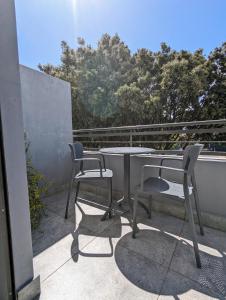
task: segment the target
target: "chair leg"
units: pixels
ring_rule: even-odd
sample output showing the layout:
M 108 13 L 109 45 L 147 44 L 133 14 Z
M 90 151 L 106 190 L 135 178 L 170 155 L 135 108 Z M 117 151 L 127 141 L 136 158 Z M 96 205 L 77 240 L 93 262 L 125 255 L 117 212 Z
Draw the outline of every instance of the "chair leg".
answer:
M 112 206 L 113 202 L 112 191 L 112 178 L 109 178 L 108 181 L 108 194 L 109 202 L 109 206 L 107 210 L 104 214 L 102 218 L 101 217 L 101 221 L 105 221 L 108 216 L 109 216 L 109 219 L 112 218 Z
M 68 212 L 69 204 L 71 196 L 71 192 L 73 183 L 73 176 L 72 176 L 69 187 L 67 198 L 67 200 L 65 212 L 65 219 L 69 218 L 68 217 Z
M 151 218 L 151 201 L 149 202 L 148 200 L 148 206 L 146 206 L 143 202 L 139 201 L 139 205 L 145 210 L 149 219 Z
M 113 217 L 112 216 L 112 206 L 113 202 L 112 191 L 112 178 L 110 178 L 109 181 L 109 218 Z
M 190 229 L 192 237 L 194 250 L 195 254 L 196 262 L 198 268 L 201 268 L 201 262 L 199 252 L 198 244 L 196 235 L 194 219 L 193 214 L 191 202 L 189 195 L 187 195 L 189 194 L 185 195 L 185 205 L 187 213 L 189 223 L 190 227 Z
M 80 181 L 78 181 L 76 187 L 75 201 L 76 204 L 78 196 L 78 195 L 80 187 Z
M 148 199 L 149 211 L 149 218 L 153 217 L 152 216 L 152 197 L 151 195 L 149 201 Z
M 138 230 L 137 225 L 137 219 L 136 221 L 137 215 L 137 209 L 138 201 L 135 197 L 134 201 L 133 210 L 133 218 L 132 229 L 133 231 L 132 236 L 135 240 L 136 237 L 136 234 Z
M 198 221 L 200 229 L 200 234 L 203 235 L 204 235 L 204 230 L 202 225 L 201 214 L 199 198 L 198 194 L 196 181 L 195 174 L 193 171 L 191 178 L 191 180 L 193 187 L 193 191 L 195 202 L 196 209 Z
M 196 188 L 195 188 L 193 192 L 194 196 L 196 209 L 198 221 L 200 229 L 200 234 L 203 235 L 204 235 L 204 231 L 201 218 L 201 212 L 200 207 L 198 194 Z

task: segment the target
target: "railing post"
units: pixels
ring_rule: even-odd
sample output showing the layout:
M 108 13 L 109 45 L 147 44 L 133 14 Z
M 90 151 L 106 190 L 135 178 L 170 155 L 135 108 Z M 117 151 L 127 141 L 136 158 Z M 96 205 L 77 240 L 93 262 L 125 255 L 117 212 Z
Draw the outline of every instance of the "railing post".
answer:
M 133 145 L 133 138 L 132 131 L 130 131 L 130 138 L 129 143 L 131 148 Z

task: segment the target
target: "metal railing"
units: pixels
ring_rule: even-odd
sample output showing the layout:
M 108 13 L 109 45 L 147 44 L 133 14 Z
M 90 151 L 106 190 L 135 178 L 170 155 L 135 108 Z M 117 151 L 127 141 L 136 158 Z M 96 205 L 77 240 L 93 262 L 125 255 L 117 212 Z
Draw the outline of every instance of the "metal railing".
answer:
M 98 148 L 106 146 L 141 146 L 152 147 L 158 150 L 158 152 L 163 152 L 178 153 L 177 149 L 188 144 L 201 142 L 201 143 L 205 144 L 205 152 L 212 154 L 214 150 L 219 155 L 226 155 L 226 119 L 219 120 L 211 120 L 187 122 L 141 125 L 116 127 L 96 128 L 73 130 L 73 135 L 74 141 L 79 141 L 83 143 L 86 148 L 98 149 Z

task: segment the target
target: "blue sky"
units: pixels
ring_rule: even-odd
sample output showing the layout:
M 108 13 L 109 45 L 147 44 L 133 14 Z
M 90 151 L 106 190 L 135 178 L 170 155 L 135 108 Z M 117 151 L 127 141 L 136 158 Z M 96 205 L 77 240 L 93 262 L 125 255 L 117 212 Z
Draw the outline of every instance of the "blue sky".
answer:
M 86 42 L 94 46 L 103 33 L 113 34 L 117 32 L 133 52 L 142 47 L 148 48 L 154 51 L 158 50 L 161 42 L 166 42 L 173 48 L 177 50 L 184 49 L 192 51 L 199 48 L 203 48 L 206 54 L 226 40 L 226 0 L 15 0 L 16 6 L 18 40 L 20 63 L 37 69 L 37 63 L 46 63 L 59 64 L 61 51 L 60 42 L 63 40 L 67 41 L 71 47 L 77 47 L 76 38 L 79 36 L 85 37 Z

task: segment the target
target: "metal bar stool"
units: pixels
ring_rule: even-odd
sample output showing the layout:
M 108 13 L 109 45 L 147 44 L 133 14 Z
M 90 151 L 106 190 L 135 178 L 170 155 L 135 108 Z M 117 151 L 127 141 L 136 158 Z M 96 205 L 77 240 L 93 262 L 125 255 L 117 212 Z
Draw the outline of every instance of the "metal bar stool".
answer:
M 188 217 L 193 244 L 197 267 L 201 269 L 201 264 L 197 240 L 193 215 L 191 199 L 191 195 L 194 194 L 195 203 L 197 214 L 198 221 L 200 229 L 200 234 L 204 235 L 203 227 L 201 221 L 201 214 L 198 195 L 196 182 L 195 178 L 194 169 L 196 163 L 199 155 L 204 145 L 198 144 L 194 145 L 190 145 L 185 148 L 182 163 L 182 168 L 175 168 L 171 167 L 163 166 L 163 161 L 167 159 L 168 160 L 178 160 L 178 158 L 163 158 L 160 165 L 144 165 L 142 170 L 141 187 L 136 196 L 134 201 L 133 218 L 133 238 L 136 238 L 137 226 L 136 219 L 138 198 L 137 197 L 139 192 L 143 192 L 148 194 L 152 196 L 159 194 L 170 196 L 178 199 L 183 201 L 185 205 L 186 213 Z M 166 170 L 171 172 L 175 172 L 179 173 L 183 175 L 183 184 L 167 180 L 162 177 L 162 170 Z M 159 177 L 150 177 L 144 180 L 144 173 L 147 168 L 159 168 Z
M 105 164 L 105 160 L 103 154 L 95 152 L 95 155 L 101 155 L 103 162 L 103 168 L 102 165 L 102 161 L 98 158 L 84 157 L 84 152 L 82 143 L 77 142 L 73 144 L 69 144 L 70 150 L 71 150 L 72 166 L 71 178 L 69 187 L 67 200 L 65 213 L 65 217 L 67 220 L 68 216 L 69 202 L 70 202 L 72 187 L 75 182 L 76 186 L 75 203 L 76 203 L 78 196 L 81 181 L 94 180 L 106 180 L 108 184 L 109 198 L 109 204 L 107 210 L 101 219 L 103 222 L 107 217 L 112 218 L 112 180 L 113 174 L 112 170 L 106 168 Z M 97 162 L 99 169 L 83 170 L 84 162 L 90 162 L 92 161 Z M 76 164 L 79 164 L 79 170 L 76 174 Z

